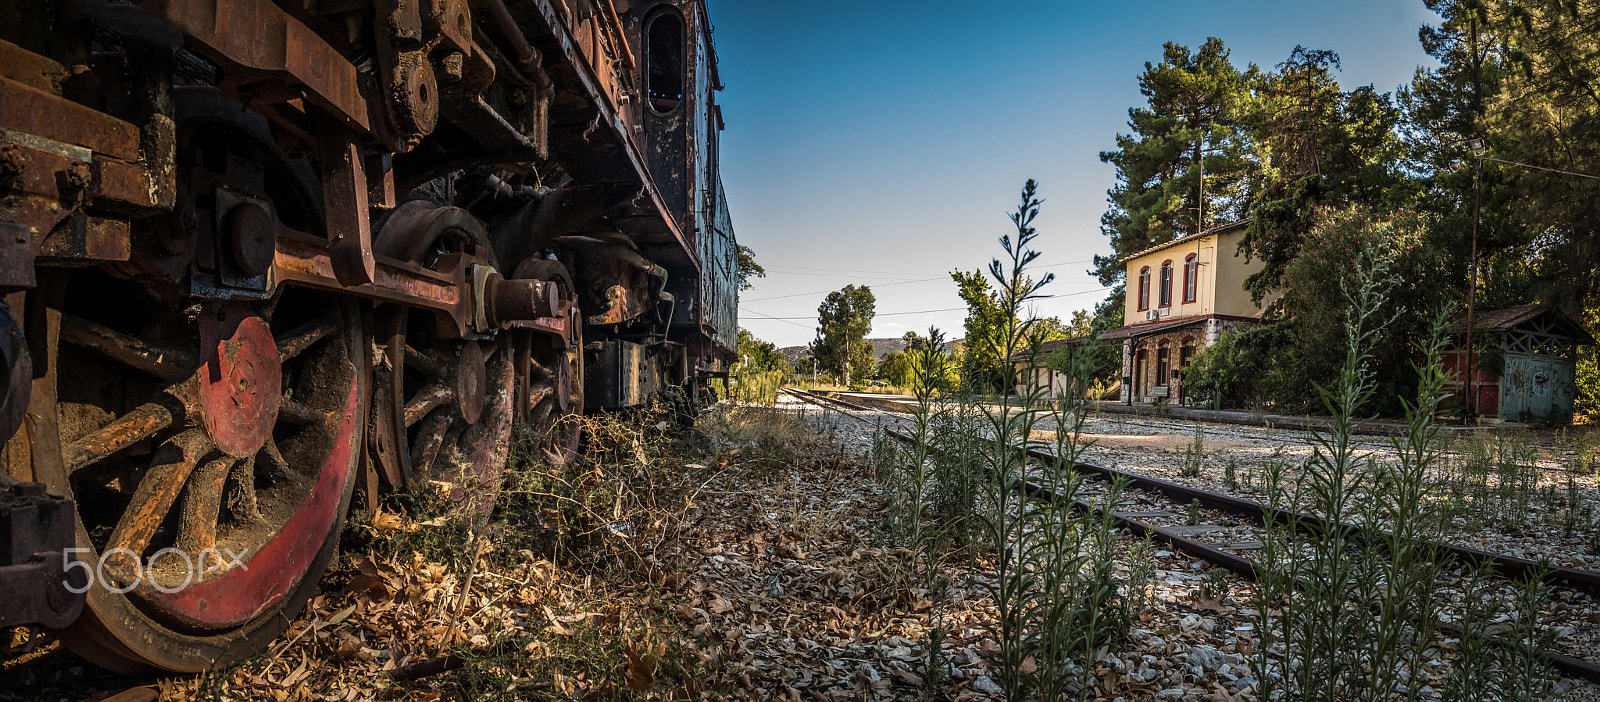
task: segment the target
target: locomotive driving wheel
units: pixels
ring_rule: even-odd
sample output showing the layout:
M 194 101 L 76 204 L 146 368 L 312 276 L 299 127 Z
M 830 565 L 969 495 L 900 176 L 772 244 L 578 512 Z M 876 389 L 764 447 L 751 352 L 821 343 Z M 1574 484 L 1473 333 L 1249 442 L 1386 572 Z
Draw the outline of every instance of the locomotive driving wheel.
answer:
M 182 310 L 153 286 L 123 281 L 94 269 L 53 273 L 30 307 L 30 332 L 47 341 L 47 364 L 33 392 L 31 446 L 42 480 L 75 500 L 78 516 L 78 567 L 92 571 L 84 614 L 59 636 L 72 648 L 103 667 L 129 672 L 148 667 L 187 672 L 211 668 L 249 656 L 282 632 L 310 594 L 336 545 L 354 481 L 366 414 L 365 337 L 355 301 L 291 287 L 258 302 L 206 302 Z
M 25 323 L 37 350 L 28 432 L 20 432 L 39 480 L 75 501 L 79 550 L 69 568 L 86 570 L 90 583 L 82 616 L 58 636 L 80 654 L 112 670 L 162 669 L 189 673 L 235 662 L 260 650 L 286 627 L 310 595 L 336 546 L 356 476 L 369 398 L 368 341 L 357 301 L 337 294 L 287 286 L 265 293 L 273 239 L 259 214 L 303 230 L 322 220 L 313 182 L 275 144 L 263 120 L 213 91 L 193 88 L 177 94 L 180 196 L 173 216 L 139 222 L 132 260 L 105 268 L 41 269 L 39 287 L 28 294 Z M 218 293 L 216 279 L 237 288 Z
M 574 304 L 564 314 L 568 332 L 566 336 L 520 331 L 514 339 L 515 361 L 518 365 L 518 391 L 514 399 L 518 420 L 526 427 L 529 438 L 541 456 L 554 461 L 564 462 L 576 457 L 582 435 L 583 387 L 582 314 Z M 518 266 L 514 277 L 556 282 L 562 300 L 576 300 L 576 293 L 569 273 L 562 263 L 552 260 L 529 259 Z
M 375 364 L 378 416 L 388 426 L 375 426 L 374 449 L 392 486 L 404 480 L 448 485 L 448 496 L 481 521 L 492 511 L 511 443 L 516 372 L 509 334 L 461 334 L 431 312 L 389 305 L 379 309 L 376 322 L 383 351 Z M 449 267 L 464 261 L 494 269 L 496 261 L 480 222 L 460 208 L 432 205 L 420 200 L 406 203 L 389 218 L 373 244 L 381 254 L 431 269 Z

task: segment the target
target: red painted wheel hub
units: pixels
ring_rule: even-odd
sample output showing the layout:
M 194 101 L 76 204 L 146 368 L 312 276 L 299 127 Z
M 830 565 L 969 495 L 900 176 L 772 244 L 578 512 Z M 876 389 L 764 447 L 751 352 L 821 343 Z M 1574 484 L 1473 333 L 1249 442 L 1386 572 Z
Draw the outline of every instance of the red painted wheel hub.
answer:
M 246 457 L 260 449 L 271 433 L 280 406 L 281 370 L 276 344 L 269 326 L 259 317 L 250 316 L 234 321 L 226 311 L 202 314 L 201 321 L 202 348 L 206 354 L 201 371 L 200 399 L 206 428 L 218 449 L 234 457 Z

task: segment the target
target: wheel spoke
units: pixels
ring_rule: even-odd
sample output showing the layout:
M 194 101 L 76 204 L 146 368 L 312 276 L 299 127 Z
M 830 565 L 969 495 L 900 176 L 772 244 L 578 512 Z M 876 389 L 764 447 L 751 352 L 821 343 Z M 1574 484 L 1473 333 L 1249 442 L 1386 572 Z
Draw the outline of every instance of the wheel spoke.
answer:
M 133 368 L 175 383 L 191 377 L 198 364 L 195 355 L 189 352 L 162 348 L 125 333 L 70 315 L 62 314 L 60 332 L 63 342 L 89 350 Z
M 316 410 L 306 406 L 284 395 L 280 400 L 278 419 L 301 426 L 312 424 L 331 424 L 335 418 L 333 412 Z
M 306 324 L 278 339 L 276 343 L 281 362 L 286 362 L 298 356 L 311 346 L 339 330 L 339 319 L 337 315 L 329 315 Z
M 449 363 L 429 353 L 425 353 L 407 344 L 404 355 L 404 365 L 436 379 L 442 379 L 448 375 Z
M 452 424 L 452 413 L 446 410 L 433 412 L 419 425 L 416 441 L 412 449 L 411 460 L 414 478 L 421 480 L 425 480 L 431 477 L 431 468 L 438 455 Z
M 69 474 L 102 460 L 170 426 L 174 420 L 173 410 L 159 402 L 151 402 L 140 406 L 63 449 L 63 461 Z
M 405 426 L 409 428 L 425 417 L 436 408 L 455 401 L 456 394 L 453 386 L 442 383 L 428 385 L 406 404 L 403 413 L 403 421 Z
M 228 509 L 233 518 L 238 521 L 257 524 L 265 521 L 260 512 L 255 489 L 255 465 L 258 453 L 235 463 L 230 472 L 230 481 L 225 498 Z
M 269 439 L 262 448 L 261 454 L 265 456 L 269 473 L 273 478 L 283 481 L 297 481 L 304 478 L 302 474 L 291 466 L 283 456 L 275 440 Z
M 526 408 L 529 409 L 537 408 L 541 402 L 547 398 L 553 397 L 555 393 L 554 383 L 549 381 L 543 381 L 532 385 L 529 390 Z
M 213 448 L 201 429 L 189 429 L 163 442 L 156 452 L 151 464 L 143 477 L 108 541 L 107 550 L 123 547 L 138 555 L 143 552 L 173 506 L 200 458 Z M 126 569 L 125 565 L 119 562 L 117 566 Z
M 224 486 L 229 472 L 238 459 L 225 455 L 206 462 L 191 475 L 186 485 L 176 544 L 178 548 L 193 558 L 216 546 L 217 538 L 217 526 Z M 202 572 L 210 569 L 211 563 L 199 563 Z

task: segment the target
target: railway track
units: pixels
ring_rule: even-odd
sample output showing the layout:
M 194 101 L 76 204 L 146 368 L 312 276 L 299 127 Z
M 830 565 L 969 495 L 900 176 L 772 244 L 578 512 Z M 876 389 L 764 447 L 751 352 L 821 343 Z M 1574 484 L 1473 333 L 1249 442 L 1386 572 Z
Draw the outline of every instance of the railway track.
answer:
M 1251 501 L 1097 465 L 1079 462 L 1073 468 L 1077 471 L 1102 480 L 1126 480 L 1127 494 L 1139 500 L 1137 493 L 1159 497 L 1140 501 L 1169 508 L 1140 512 L 1111 512 L 1116 522 L 1138 538 L 1148 536 L 1186 554 L 1205 560 L 1252 580 L 1259 576 L 1251 560 L 1232 551 L 1248 550 L 1247 545 L 1235 542 L 1225 544 L 1207 543 L 1189 535 L 1230 530 L 1230 526 L 1205 523 L 1179 526 L 1155 524 L 1146 520 L 1178 517 L 1178 505 L 1196 503 L 1208 510 L 1261 523 L 1271 519 L 1280 524 L 1325 527 L 1329 524 L 1317 516 L 1267 507 Z M 1468 562 L 1488 562 L 1499 574 L 1514 578 L 1535 571 L 1541 564 L 1528 559 L 1442 543 L 1429 544 Z M 782 388 L 785 392 L 807 403 L 832 409 L 863 423 L 875 423 L 857 412 L 873 412 L 896 416 L 888 410 L 863 405 L 794 388 Z M 1577 588 L 1593 594 L 1600 594 L 1600 572 L 1550 566 L 1545 571 L 1546 583 Z M 1600 684 L 1600 663 L 1569 655 L 1550 652 L 1550 665 L 1562 674 Z M 1057 497 L 1047 488 L 1029 482 L 1025 489 L 1035 498 L 1056 501 Z M 1053 466 L 1060 464 L 1058 457 L 1038 449 L 1027 449 L 1027 456 Z M 881 425 L 879 431 L 907 445 L 914 440 L 909 434 Z M 1103 508 L 1083 500 L 1074 500 L 1076 508 L 1099 511 Z M 1458 636 L 1467 633 L 1446 623 L 1441 629 Z M 1359 533 L 1362 528 L 1341 524 L 1341 528 Z

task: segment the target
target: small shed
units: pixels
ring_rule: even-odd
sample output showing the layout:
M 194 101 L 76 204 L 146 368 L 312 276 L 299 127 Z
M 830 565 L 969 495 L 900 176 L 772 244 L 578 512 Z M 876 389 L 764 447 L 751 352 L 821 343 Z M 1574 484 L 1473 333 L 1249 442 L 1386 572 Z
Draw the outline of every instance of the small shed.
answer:
M 1041 343 L 1035 356 L 1033 348 L 1017 353 L 1009 359 L 1016 369 L 1016 383 L 1015 392 L 1019 395 L 1024 395 L 1035 389 L 1041 389 L 1050 397 L 1058 397 L 1067 392 L 1068 377 L 1045 365 L 1046 359 L 1057 352 L 1082 342 L 1086 337 L 1066 338 Z
M 1475 371 L 1470 378 L 1464 378 L 1462 371 L 1467 362 L 1465 348 L 1451 349 L 1444 359 L 1446 370 L 1454 376 L 1452 391 L 1481 416 L 1511 421 L 1536 421 L 1565 424 L 1571 422 L 1576 396 L 1576 360 L 1581 347 L 1594 347 L 1595 339 L 1578 324 L 1555 309 L 1540 304 L 1478 310 L 1475 315 L 1475 334 L 1483 335 L 1473 342 L 1479 357 L 1472 362 Z

